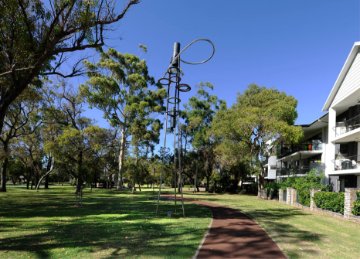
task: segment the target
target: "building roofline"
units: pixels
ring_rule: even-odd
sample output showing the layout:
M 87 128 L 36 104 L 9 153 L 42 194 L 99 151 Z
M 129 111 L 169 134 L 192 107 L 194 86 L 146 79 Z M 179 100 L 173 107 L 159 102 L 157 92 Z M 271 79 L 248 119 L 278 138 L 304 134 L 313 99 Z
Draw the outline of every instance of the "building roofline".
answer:
M 328 111 L 342 83 L 352 64 L 359 50 L 360 46 L 360 42 L 355 42 L 339 74 L 325 103 L 322 110 L 324 111 Z
M 328 113 L 326 113 L 320 117 L 312 122 L 313 123 L 307 124 L 299 124 L 294 126 L 307 127 L 309 127 L 316 123 L 316 122 L 320 122 L 319 121 L 326 123 L 328 122 L 321 121 L 321 120 L 327 116 L 328 116 Z

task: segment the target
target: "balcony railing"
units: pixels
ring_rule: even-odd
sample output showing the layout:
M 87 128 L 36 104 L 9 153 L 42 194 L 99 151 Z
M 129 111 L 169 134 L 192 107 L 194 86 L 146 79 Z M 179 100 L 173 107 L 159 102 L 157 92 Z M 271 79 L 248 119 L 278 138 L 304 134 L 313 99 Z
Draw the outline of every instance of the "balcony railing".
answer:
M 360 114 L 350 118 L 336 123 L 335 131 L 335 135 L 338 136 L 358 128 L 360 127 Z
M 308 173 L 310 171 L 310 167 L 304 167 L 300 168 L 282 168 L 277 170 L 277 176 L 286 176 L 291 175 L 289 176 L 296 175 L 302 175 Z
M 277 169 L 277 171 L 276 175 L 279 176 L 283 176 L 302 175 L 306 174 L 312 170 L 314 169 L 318 171 L 319 172 L 324 172 L 325 168 L 325 163 L 315 162 L 308 166 L 302 166 L 298 168 L 281 168 Z
M 341 158 L 338 158 L 334 160 L 334 171 L 341 170 L 360 169 L 360 155 L 356 155 L 354 156 L 345 156 Z
M 284 157 L 293 153 L 301 151 L 307 151 L 322 150 L 323 148 L 323 143 L 320 141 L 315 141 L 311 142 L 308 142 L 296 145 L 283 145 L 279 148 L 278 152 L 278 156 L 279 158 Z

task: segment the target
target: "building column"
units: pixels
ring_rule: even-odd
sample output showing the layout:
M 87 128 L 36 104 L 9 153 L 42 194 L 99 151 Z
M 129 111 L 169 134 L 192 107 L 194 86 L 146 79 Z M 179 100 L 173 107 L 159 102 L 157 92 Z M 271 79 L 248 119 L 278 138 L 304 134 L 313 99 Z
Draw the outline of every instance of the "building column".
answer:
M 357 199 L 357 195 L 356 194 L 359 190 L 360 192 L 360 188 L 345 188 L 345 192 L 344 209 L 344 217 L 347 218 L 351 217 L 353 214 L 352 215 L 352 211 L 354 204 L 354 203 Z
M 290 206 L 291 202 L 291 192 L 292 194 L 291 189 L 293 188 L 287 187 L 286 190 L 286 204 L 289 204 Z
M 292 195 L 291 193 L 292 196 L 291 205 L 295 205 L 298 201 L 297 200 L 297 190 L 293 188 L 292 189 Z
M 317 207 L 315 203 L 314 198 L 315 193 L 319 191 L 320 190 L 315 189 L 311 189 L 310 192 L 310 210 L 314 210 L 314 208 L 318 208 Z
M 329 111 L 328 133 L 328 139 L 325 152 L 326 152 L 325 165 L 325 176 L 328 180 L 329 178 L 330 173 L 334 171 L 335 153 L 335 144 L 331 142 L 333 141 L 333 140 L 336 136 L 335 127 L 336 129 L 336 111 L 332 108 L 330 108 Z
M 283 189 L 279 189 L 278 192 L 279 197 L 277 198 L 279 198 L 279 202 L 283 202 Z

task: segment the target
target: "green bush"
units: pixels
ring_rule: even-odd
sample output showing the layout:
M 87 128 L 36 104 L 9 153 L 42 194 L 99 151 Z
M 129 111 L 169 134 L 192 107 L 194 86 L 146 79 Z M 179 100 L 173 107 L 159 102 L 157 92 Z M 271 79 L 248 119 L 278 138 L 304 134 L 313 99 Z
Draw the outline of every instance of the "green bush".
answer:
M 271 199 L 277 196 L 278 195 L 279 185 L 278 183 L 274 182 L 267 182 L 269 183 L 265 183 L 264 188 L 266 190 L 267 196 L 271 198 Z
M 297 177 L 289 177 L 279 183 L 279 188 L 284 190 L 289 187 L 294 187 L 295 182 Z
M 357 192 L 357 201 L 354 202 L 354 206 L 352 212 L 352 214 L 356 216 L 360 216 L 360 192 Z
M 356 216 L 360 216 L 360 200 L 357 200 L 354 204 L 353 211 L 352 209 L 352 214 Z
M 280 183 L 280 188 L 282 189 L 286 189 L 287 187 L 291 187 L 296 189 L 297 190 L 298 198 L 298 202 L 303 205 L 306 206 L 310 206 L 310 190 L 312 189 L 316 189 L 327 190 L 328 186 L 321 184 L 321 182 L 324 177 L 323 173 L 319 175 L 317 171 L 315 170 L 311 170 L 306 176 L 302 177 L 290 177 Z
M 323 209 L 343 214 L 344 212 L 344 193 L 330 192 L 316 192 L 314 196 L 314 201 L 317 207 Z

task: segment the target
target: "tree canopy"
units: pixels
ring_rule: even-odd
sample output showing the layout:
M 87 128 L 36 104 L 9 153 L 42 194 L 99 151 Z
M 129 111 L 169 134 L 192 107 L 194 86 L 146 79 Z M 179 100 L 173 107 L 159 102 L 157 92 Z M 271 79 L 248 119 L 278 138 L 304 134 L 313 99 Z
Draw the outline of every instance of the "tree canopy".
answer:
M 212 127 L 212 133 L 220 140 L 216 150 L 227 160 L 235 162 L 239 160 L 245 160 L 255 168 L 256 168 L 260 184 L 262 184 L 263 177 L 263 161 L 269 144 L 275 145 L 278 141 L 297 142 L 302 138 L 302 129 L 293 125 L 297 116 L 296 108 L 297 102 L 295 98 L 272 88 L 261 87 L 253 84 L 247 88 L 243 94 L 239 94 L 236 102 L 233 106 L 226 110 L 220 111 L 215 117 Z
M 68 74 L 60 69 L 67 59 L 66 54 L 71 52 L 94 48 L 99 48 L 104 45 L 104 32 L 109 25 L 122 19 L 131 6 L 138 3 L 138 0 L 129 0 L 120 12 L 116 11 L 115 1 L 108 0 L 92 1 L 70 0 L 53 0 L 49 1 L 31 0 L 0 0 L 0 113 L 0 134 L 2 129 L 4 117 L 10 104 L 31 84 L 39 86 L 41 82 L 41 76 L 58 75 L 65 77 L 80 75 L 79 61 L 73 61 L 74 67 Z

